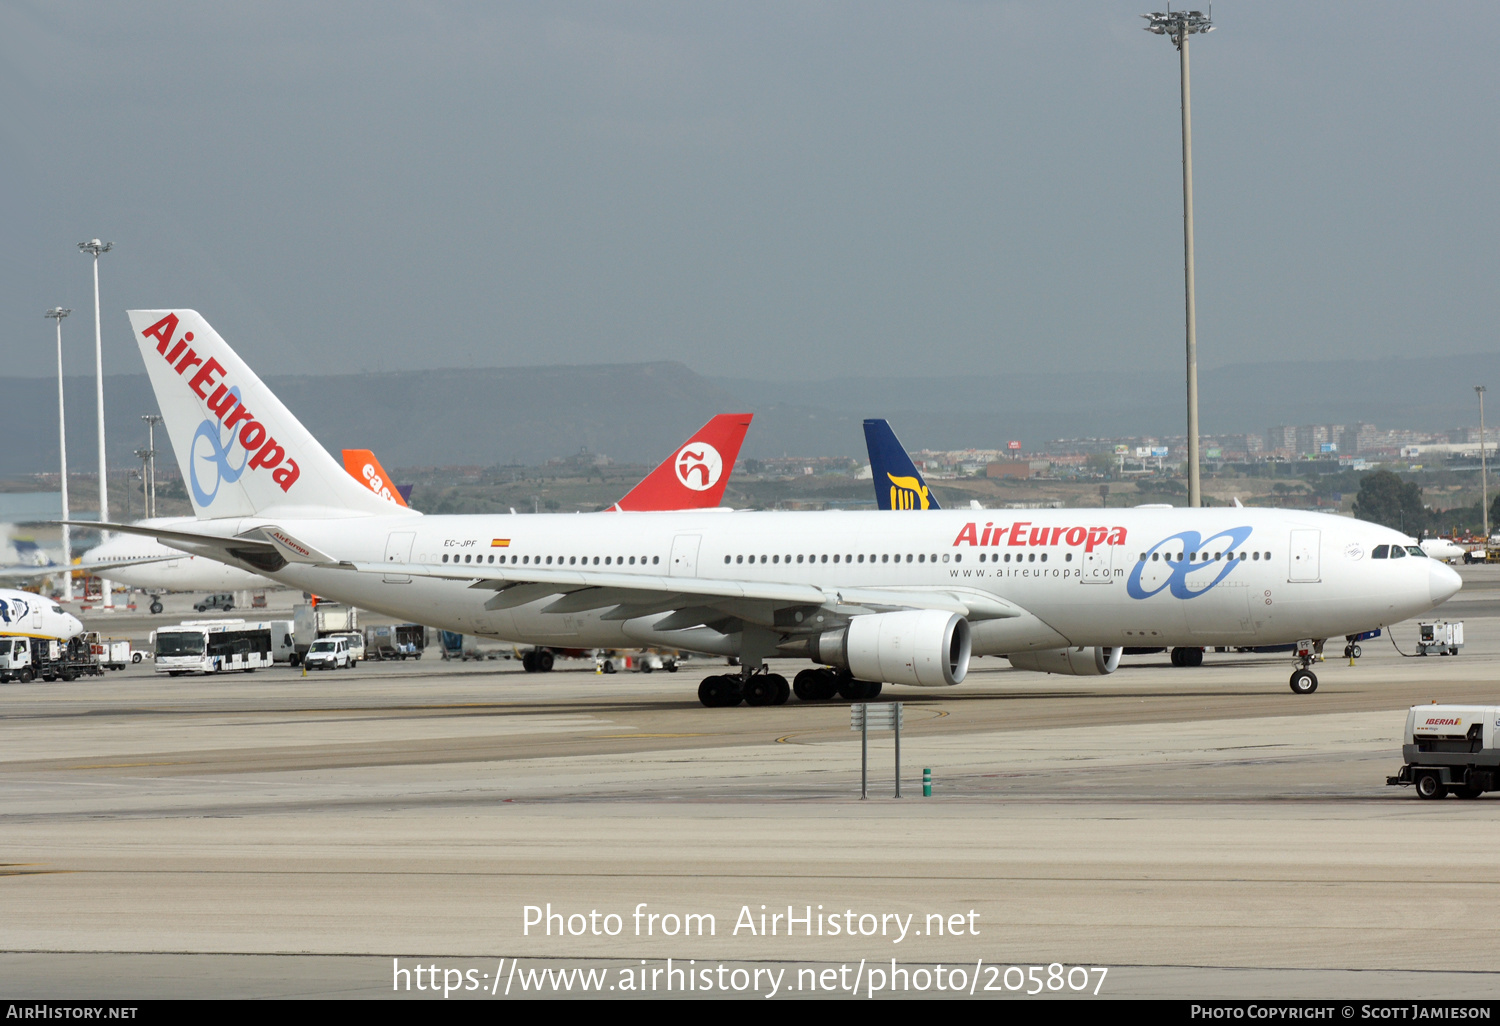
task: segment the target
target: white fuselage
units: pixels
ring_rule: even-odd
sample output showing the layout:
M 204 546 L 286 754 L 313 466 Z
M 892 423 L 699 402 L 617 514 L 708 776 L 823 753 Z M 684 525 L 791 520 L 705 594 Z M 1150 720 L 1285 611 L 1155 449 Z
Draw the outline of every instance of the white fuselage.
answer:
M 83 563 L 122 561 L 139 561 L 139 566 L 119 566 L 106 571 L 110 580 L 155 594 L 167 592 L 228 592 L 275 587 L 276 583 L 258 574 L 209 558 L 180 551 L 149 537 L 119 533 L 83 554 Z M 169 528 L 179 525 L 194 525 L 198 522 L 192 517 L 157 518 L 136 523 Z
M 1263 645 L 1357 633 L 1418 615 L 1459 590 L 1459 577 L 1449 568 L 1427 558 L 1371 560 L 1375 545 L 1407 542 L 1397 531 L 1343 517 L 1281 510 L 1216 509 L 934 511 L 912 518 L 879 512 L 618 513 L 589 515 L 362 517 L 274 520 L 283 531 L 343 562 L 388 565 L 384 575 L 294 562 L 268 575 L 280 583 L 432 626 L 530 644 L 605 647 L 671 642 L 651 632 L 661 612 L 635 620 L 602 619 L 610 606 L 567 613 L 543 613 L 555 594 L 509 609 L 485 610 L 494 585 L 422 576 L 421 571 L 462 575 L 461 567 L 498 571 L 568 570 L 668 578 L 813 585 L 834 599 L 839 589 L 977 589 L 1023 608 L 1030 615 L 975 623 L 974 653 L 992 654 L 1076 645 Z M 273 520 L 198 520 L 196 530 L 230 537 Z
M 0 636 L 66 640 L 74 637 L 83 631 L 83 626 L 77 618 L 64 610 L 53 600 L 34 593 L 0 588 Z

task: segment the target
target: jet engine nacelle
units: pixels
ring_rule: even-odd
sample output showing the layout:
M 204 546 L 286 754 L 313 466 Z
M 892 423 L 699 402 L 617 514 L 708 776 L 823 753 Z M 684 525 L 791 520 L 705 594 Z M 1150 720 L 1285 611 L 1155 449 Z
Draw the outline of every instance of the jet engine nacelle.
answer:
M 815 636 L 807 650 L 813 660 L 847 670 L 858 680 L 933 687 L 957 685 L 965 678 L 972 650 L 969 623 L 959 614 L 938 610 L 918 610 L 855 616 L 845 628 Z
M 1042 672 L 1082 676 L 1107 675 L 1117 669 L 1123 651 L 1122 647 L 1080 647 L 1019 653 L 1006 656 L 1015 668 Z

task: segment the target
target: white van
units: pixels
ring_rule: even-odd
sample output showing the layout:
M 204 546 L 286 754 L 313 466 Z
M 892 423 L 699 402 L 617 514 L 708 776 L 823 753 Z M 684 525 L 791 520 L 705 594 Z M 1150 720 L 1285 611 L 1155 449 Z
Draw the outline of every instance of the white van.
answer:
M 309 669 L 325 669 L 352 668 L 354 663 L 346 640 L 342 636 L 321 638 L 312 643 L 304 659 L 305 666 Z

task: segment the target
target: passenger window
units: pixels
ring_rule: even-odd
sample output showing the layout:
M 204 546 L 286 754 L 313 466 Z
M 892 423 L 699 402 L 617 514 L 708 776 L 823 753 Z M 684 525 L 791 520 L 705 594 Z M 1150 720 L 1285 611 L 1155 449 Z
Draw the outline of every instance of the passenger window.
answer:
M 1044 563 L 1047 562 L 1048 554 L 1044 552 L 1040 557 L 1040 561 Z
M 889 562 L 889 554 L 882 554 L 881 558 L 881 562 L 885 563 Z
M 797 561 L 800 565 L 804 560 L 804 556 L 800 554 L 797 557 Z
M 1401 545 L 1390 545 L 1390 558 L 1404 558 L 1407 554 Z
M 918 563 L 925 563 L 926 559 L 925 554 L 919 554 L 918 559 Z
M 1160 558 L 1160 554 L 1153 552 L 1151 556 L 1152 561 L 1158 561 Z
M 858 559 L 858 563 L 864 563 L 865 559 L 865 554 L 859 554 Z
M 443 554 L 442 559 L 442 563 L 446 563 L 450 560 L 448 554 Z
M 1031 552 L 1028 556 L 1028 562 L 1036 562 L 1036 554 Z
M 954 555 L 954 563 L 961 562 L 962 558 L 962 554 L 960 553 Z
M 821 558 L 821 563 L 828 563 L 828 555 L 824 554 Z
M 1008 563 L 1011 562 L 1011 553 L 1005 553 L 1004 561 Z
M 910 564 L 913 560 L 913 555 L 909 553 L 906 556 L 906 562 Z
M 744 560 L 743 554 L 736 557 L 736 563 L 743 564 Z
M 772 563 L 775 564 L 780 562 L 780 555 L 772 555 Z
M 633 557 L 629 557 L 629 561 L 628 565 L 634 565 L 636 561 L 636 557 L 632 556 Z
M 652 556 L 652 564 L 659 564 L 659 556 Z

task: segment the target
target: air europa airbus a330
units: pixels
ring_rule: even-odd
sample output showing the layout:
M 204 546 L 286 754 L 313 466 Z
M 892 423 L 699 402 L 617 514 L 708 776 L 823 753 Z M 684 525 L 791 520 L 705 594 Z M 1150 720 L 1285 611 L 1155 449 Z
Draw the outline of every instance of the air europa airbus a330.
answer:
M 1016 667 L 1086 676 L 1113 671 L 1123 645 L 1192 645 L 1194 637 L 1240 637 L 1257 646 L 1338 636 L 1416 616 L 1459 590 L 1459 577 L 1434 559 L 1380 559 L 1406 539 L 1376 525 L 1326 515 L 1267 509 L 1036 510 L 1006 519 L 968 509 L 902 517 L 876 512 L 778 512 L 427 516 L 395 507 L 354 482 L 196 311 L 155 309 L 129 315 L 198 519 L 171 530 L 110 525 L 247 567 L 298 588 L 439 627 L 530 644 L 581 647 L 661 646 L 740 658 L 739 674 L 709 676 L 698 689 L 708 706 L 783 703 L 792 690 L 805 700 L 873 697 L 884 683 L 944 687 L 962 683 L 973 655 L 1006 655 Z M 777 655 L 810 659 L 793 688 L 763 662 Z M 1305 666 L 1292 677 L 1294 691 L 1312 692 L 1317 681 Z M 248 468 L 232 481 L 217 474 L 224 465 Z

